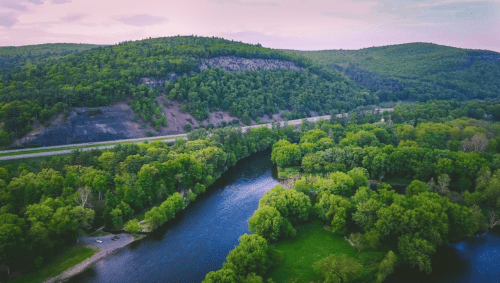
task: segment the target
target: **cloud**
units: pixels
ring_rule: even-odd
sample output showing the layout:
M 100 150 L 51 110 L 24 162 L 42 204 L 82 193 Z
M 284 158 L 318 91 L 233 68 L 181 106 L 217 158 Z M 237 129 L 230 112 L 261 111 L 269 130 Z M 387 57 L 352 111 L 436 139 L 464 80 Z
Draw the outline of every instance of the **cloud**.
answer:
M 11 9 L 19 11 L 27 11 L 27 6 L 25 5 L 20 4 L 21 1 L 13 0 L 0 0 L 0 7 Z
M 40 5 L 44 3 L 44 0 L 24 0 L 26 1 L 33 4 L 38 5 Z
M 159 17 L 146 14 L 139 14 L 141 15 L 137 15 L 129 17 L 123 17 L 118 19 L 119 21 L 128 25 L 137 26 L 149 26 L 165 22 L 167 19 L 163 17 Z
M 0 13 L 0 26 L 3 26 L 9 28 L 13 26 L 17 23 L 19 22 L 19 21 L 15 15 L 11 13 Z
M 272 1 L 251 1 L 233 0 L 216 0 L 216 3 L 227 3 L 240 5 L 253 6 L 271 6 L 275 7 L 277 6 L 281 6 L 280 4 Z
M 63 4 L 73 2 L 70 0 L 52 0 L 52 3 L 55 4 Z
M 69 15 L 65 17 L 61 18 L 61 21 L 66 22 L 75 22 L 80 20 L 85 16 L 82 14 L 72 14 L 74 15 Z

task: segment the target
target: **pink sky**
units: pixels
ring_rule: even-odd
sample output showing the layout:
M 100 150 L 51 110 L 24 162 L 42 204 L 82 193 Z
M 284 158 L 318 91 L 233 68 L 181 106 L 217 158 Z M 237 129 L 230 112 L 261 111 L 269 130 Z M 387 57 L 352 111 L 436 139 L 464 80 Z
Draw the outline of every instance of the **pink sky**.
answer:
M 458 47 L 500 51 L 500 0 L 482 1 L 432 0 L 285 0 L 133 0 L 0 0 L 0 46 L 23 45 L 62 42 L 109 44 L 152 37 L 183 35 L 216 36 L 251 43 L 259 43 L 267 47 L 307 50 L 330 49 L 356 49 L 367 47 L 412 42 L 429 42 Z

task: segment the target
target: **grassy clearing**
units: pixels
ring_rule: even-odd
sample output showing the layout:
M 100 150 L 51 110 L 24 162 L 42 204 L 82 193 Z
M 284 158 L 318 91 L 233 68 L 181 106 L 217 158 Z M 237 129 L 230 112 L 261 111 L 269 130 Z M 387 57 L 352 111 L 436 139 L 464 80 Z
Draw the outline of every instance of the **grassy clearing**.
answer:
M 316 272 L 312 267 L 314 263 L 326 257 L 331 254 L 345 254 L 353 258 L 357 258 L 364 267 L 360 277 L 362 282 L 372 282 L 377 271 L 378 265 L 387 252 L 386 250 L 364 251 L 358 255 L 357 251 L 354 247 L 350 246 L 342 236 L 336 235 L 325 229 L 324 224 L 319 220 L 315 220 L 311 222 L 297 227 L 297 237 L 291 240 L 281 241 L 276 244 L 276 250 L 283 254 L 284 260 L 282 264 L 270 272 L 269 277 L 278 283 L 305 282 L 321 281 L 323 279 L 320 273 Z
M 8 282 L 15 283 L 29 283 L 42 282 L 49 278 L 57 275 L 81 262 L 95 254 L 97 250 L 88 248 L 83 246 L 76 246 L 68 249 L 55 256 L 53 260 L 49 264 L 45 265 L 40 269 L 31 273 L 26 274 L 19 278 L 10 281 Z
M 318 220 L 314 220 L 313 222 L 303 225 L 297 227 L 297 237 L 293 239 L 279 242 L 276 245 L 276 250 L 280 251 L 284 257 L 284 262 L 271 272 L 270 277 L 276 282 L 309 282 L 321 279 L 321 275 L 313 270 L 312 264 L 333 253 L 343 253 L 355 257 L 358 251 L 349 245 L 343 237 L 333 234 L 324 228 L 324 224 Z

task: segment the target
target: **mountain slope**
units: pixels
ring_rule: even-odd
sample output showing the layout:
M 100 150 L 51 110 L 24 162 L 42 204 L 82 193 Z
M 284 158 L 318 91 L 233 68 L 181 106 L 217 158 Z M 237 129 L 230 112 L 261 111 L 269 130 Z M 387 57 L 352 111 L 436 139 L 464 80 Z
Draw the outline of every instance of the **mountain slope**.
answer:
M 110 46 L 100 46 L 81 52 L 28 64 L 0 78 L 0 118 L 3 123 L 3 130 L 0 134 L 0 144 L 8 144 L 9 138 L 22 136 L 38 124 L 46 122 L 52 116 L 63 111 L 69 114 L 68 107 L 82 106 L 86 107 L 107 106 L 118 101 L 127 100 L 136 114 L 157 128 L 168 123 L 168 118 L 164 115 L 160 101 L 176 100 L 184 105 L 182 110 L 191 112 L 195 118 L 201 120 L 207 118 L 209 113 L 219 110 L 226 111 L 248 123 L 250 119 L 255 119 L 264 114 L 271 114 L 289 110 L 289 116 L 295 118 L 311 115 L 311 111 L 323 112 L 343 109 L 348 110 L 362 104 L 373 103 L 374 99 L 366 89 L 354 83 L 338 72 L 317 64 L 304 57 L 254 45 L 215 38 L 177 36 L 122 43 Z M 220 62 L 249 66 L 237 68 L 238 72 L 226 72 Z
M 55 44 L 47 44 L 33 45 L 14 47 L 15 46 L 0 47 L 0 76 L 6 72 L 14 72 L 19 71 L 20 67 L 24 65 L 28 61 L 32 63 L 50 57 L 62 56 L 87 50 L 97 47 L 99 45 L 85 44 L 61 43 Z
M 413 100 L 424 101 L 432 99 L 456 99 L 460 100 L 494 98 L 500 95 L 500 53 L 482 50 L 470 50 L 425 43 L 412 43 L 406 44 L 351 50 L 297 51 L 287 51 L 295 54 L 304 56 L 316 62 L 340 71 L 358 83 L 377 93 L 381 100 Z

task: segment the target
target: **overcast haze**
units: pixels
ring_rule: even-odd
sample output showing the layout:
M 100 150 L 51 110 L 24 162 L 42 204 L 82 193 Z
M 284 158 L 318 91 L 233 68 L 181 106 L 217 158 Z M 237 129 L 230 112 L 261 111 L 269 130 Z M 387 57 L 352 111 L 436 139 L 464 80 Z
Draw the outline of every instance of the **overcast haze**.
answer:
M 411 42 L 429 42 L 458 47 L 500 51 L 500 0 L 481 1 L 433 0 L 428 1 L 390 0 L 334 0 L 328 1 L 318 0 L 153 0 L 0 0 L 0 46 L 23 45 L 64 42 L 103 44 L 114 44 L 122 41 L 164 36 L 183 35 L 216 36 L 251 43 L 260 43 L 265 47 L 307 50 L 330 49 L 351 49 Z

